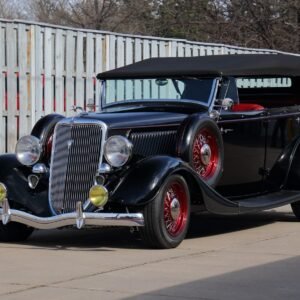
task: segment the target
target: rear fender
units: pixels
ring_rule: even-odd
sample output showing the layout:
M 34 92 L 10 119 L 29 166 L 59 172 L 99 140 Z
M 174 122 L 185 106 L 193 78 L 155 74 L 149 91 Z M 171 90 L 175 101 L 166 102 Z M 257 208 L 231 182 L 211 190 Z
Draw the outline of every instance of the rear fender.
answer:
M 290 157 L 289 162 L 290 162 L 283 186 L 284 188 L 292 190 L 300 190 L 300 137 L 298 137 L 294 144 L 294 147 L 292 152 L 291 150 Z
M 300 135 L 290 143 L 283 151 L 274 165 L 270 172 L 270 175 L 267 180 L 269 187 L 277 190 L 279 186 L 280 189 L 294 189 L 299 190 L 300 188 Z

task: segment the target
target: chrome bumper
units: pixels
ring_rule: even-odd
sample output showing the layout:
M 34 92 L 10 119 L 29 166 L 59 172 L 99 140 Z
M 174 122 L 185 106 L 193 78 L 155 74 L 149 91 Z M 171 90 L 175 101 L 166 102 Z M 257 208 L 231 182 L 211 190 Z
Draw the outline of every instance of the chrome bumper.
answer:
M 40 217 L 21 211 L 13 209 L 10 209 L 8 201 L 4 199 L 0 213 L 1 218 L 4 225 L 11 221 L 24 224 L 31 227 L 39 229 L 53 229 L 68 226 L 75 226 L 79 229 L 89 225 L 98 226 L 130 226 L 128 227 L 144 226 L 144 219 L 143 214 L 139 213 L 91 213 L 83 212 L 81 203 L 78 201 L 76 208 L 76 212 L 63 214 L 50 217 Z

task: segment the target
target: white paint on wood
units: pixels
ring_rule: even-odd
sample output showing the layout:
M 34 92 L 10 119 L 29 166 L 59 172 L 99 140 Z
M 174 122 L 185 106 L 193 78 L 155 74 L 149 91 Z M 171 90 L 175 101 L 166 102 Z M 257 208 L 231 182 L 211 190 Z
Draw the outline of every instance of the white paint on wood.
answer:
M 134 54 L 134 62 L 138 62 L 142 60 L 142 43 L 141 39 L 137 38 L 136 40 L 135 38 L 135 46 L 134 44 L 135 49 Z M 142 85 L 141 81 L 137 81 L 137 79 L 134 83 L 134 97 L 137 99 L 141 99 L 142 97 Z
M 31 25 L 29 29 L 29 35 L 30 45 L 28 46 L 30 50 L 30 54 L 28 56 L 29 63 L 30 77 L 30 89 L 29 93 L 31 117 L 31 128 L 32 128 L 38 119 L 36 116 L 36 104 L 35 106 L 36 100 L 36 81 L 37 83 L 36 74 L 36 54 L 35 56 L 36 50 L 36 30 L 37 30 L 36 26 L 32 25 Z
M 127 65 L 133 63 L 133 41 L 131 38 L 127 37 L 125 40 L 125 64 Z M 133 99 L 133 90 L 134 92 L 133 81 L 131 80 L 127 81 L 126 80 L 125 89 L 125 99 Z
M 16 59 L 17 57 L 16 52 L 17 44 L 16 35 L 16 31 L 14 28 L 14 24 L 7 24 L 7 29 L 6 33 L 7 39 L 6 47 L 7 59 L 7 92 L 6 90 L 8 101 L 7 121 L 8 137 L 7 135 L 8 146 L 7 148 L 8 152 L 14 152 L 15 145 L 17 140 L 17 121 L 16 117 L 17 111 L 17 76 L 15 71 L 17 67 L 17 63 Z
M 88 33 L 87 35 L 86 50 L 86 104 L 94 105 L 95 104 L 94 85 L 94 68 L 95 70 L 94 63 L 95 65 L 94 58 L 94 36 L 92 33 Z
M 44 112 L 43 101 L 45 100 L 43 96 L 44 88 L 44 75 L 43 60 L 45 59 L 44 52 L 45 54 L 44 45 L 44 35 L 40 26 L 30 26 L 30 54 L 28 55 L 30 62 L 30 79 L 31 83 L 30 88 L 30 96 L 32 108 L 32 113 L 31 118 L 33 123 L 39 119 L 44 116 Z
M 96 50 L 95 57 L 95 75 L 104 71 L 103 64 L 103 36 L 101 35 L 97 35 L 95 41 L 95 52 Z M 96 103 L 99 107 L 100 106 L 100 102 L 101 86 L 101 82 L 98 80 L 96 80 L 96 91 L 95 93 Z
M 45 114 L 49 114 L 49 113 L 53 112 L 54 108 L 53 101 L 54 96 L 53 77 L 52 77 L 54 53 L 53 54 L 54 49 L 54 45 L 52 32 L 52 28 L 45 28 L 44 37 L 44 48 L 45 46 L 44 54 L 45 52 L 44 59 L 44 92 L 45 106 L 44 110 Z
M 166 49 L 166 42 L 164 41 L 160 41 L 159 44 L 159 57 L 164 57 L 168 56 L 166 54 L 167 47 Z
M 142 60 L 142 44 L 141 39 L 135 39 L 134 48 L 135 46 L 134 50 L 135 48 L 134 55 L 134 62 L 137 62 Z
M 18 28 L 18 46 L 17 52 L 19 64 L 19 70 L 18 74 L 19 80 L 19 93 L 18 97 L 19 103 L 19 137 L 26 135 L 31 129 L 31 122 L 28 122 L 31 114 L 31 103 L 29 97 L 30 81 L 28 78 L 27 70 L 28 64 L 28 57 L 27 53 L 32 49 L 28 49 L 28 43 L 27 39 L 28 35 L 25 25 L 19 23 Z
M 107 57 L 109 57 L 109 64 L 107 70 L 110 70 L 115 68 L 116 66 L 115 60 L 116 56 L 116 36 L 112 35 L 109 35 L 108 38 L 109 41 L 108 46 Z
M 76 53 L 76 80 L 75 99 L 75 105 L 83 108 L 84 106 L 84 78 L 83 57 L 83 35 L 82 31 L 77 33 L 76 42 L 76 49 L 75 47 Z
M 64 46 L 65 46 L 63 32 L 60 28 L 56 30 L 55 39 L 55 111 L 60 114 L 64 114 L 65 113 L 64 106 L 64 89 L 65 81 L 64 83 L 65 78 L 63 76 L 64 66 L 64 57 L 65 59 Z M 48 113 L 50 112 L 46 112 L 46 114 Z
M 66 116 L 70 116 L 73 115 L 72 107 L 75 103 L 74 102 L 74 73 L 75 65 L 74 67 L 75 57 L 75 41 L 73 33 L 73 31 L 68 30 L 66 34 L 67 34 L 66 39 L 66 54 L 67 52 L 66 59 L 66 85 L 65 89 L 66 105 Z

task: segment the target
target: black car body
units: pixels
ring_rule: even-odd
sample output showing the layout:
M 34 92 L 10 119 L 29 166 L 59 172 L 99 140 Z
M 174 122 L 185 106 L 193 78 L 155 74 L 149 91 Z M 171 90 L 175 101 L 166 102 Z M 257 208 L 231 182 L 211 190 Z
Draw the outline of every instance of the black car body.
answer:
M 0 156 L 0 194 L 2 223 L 0 229 L 0 239 L 5 240 L 21 240 L 29 236 L 33 228 L 46 229 L 71 226 L 127 226 L 138 227 L 144 240 L 151 246 L 162 248 L 176 247 L 185 237 L 188 227 L 191 210 L 200 208 L 215 214 L 233 215 L 262 210 L 291 204 L 296 217 L 300 217 L 300 86 L 300 57 L 291 55 L 237 55 L 184 58 L 161 58 L 151 59 L 99 74 L 98 79 L 102 81 L 101 112 L 80 112 L 76 117 L 68 118 L 54 114 L 46 116 L 38 121 L 29 136 L 19 139 L 15 153 Z

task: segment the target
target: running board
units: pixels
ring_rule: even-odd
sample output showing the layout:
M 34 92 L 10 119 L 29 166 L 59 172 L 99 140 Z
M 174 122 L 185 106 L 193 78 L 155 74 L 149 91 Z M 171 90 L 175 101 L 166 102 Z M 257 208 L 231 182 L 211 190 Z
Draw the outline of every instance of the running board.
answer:
M 263 195 L 259 196 L 246 198 L 241 200 L 237 201 L 239 208 L 239 213 L 243 213 L 259 211 L 274 208 L 285 205 L 295 202 L 300 201 L 300 191 L 281 190 L 281 191 L 276 192 Z

